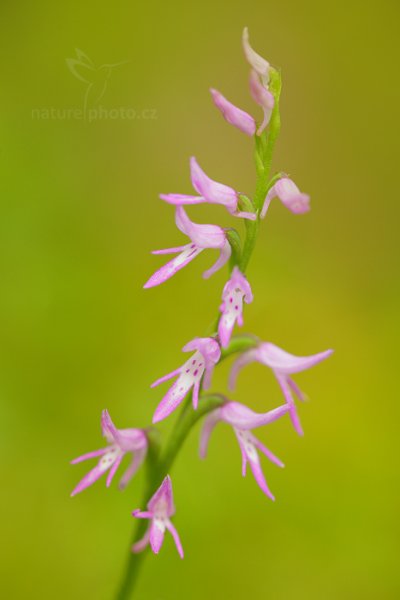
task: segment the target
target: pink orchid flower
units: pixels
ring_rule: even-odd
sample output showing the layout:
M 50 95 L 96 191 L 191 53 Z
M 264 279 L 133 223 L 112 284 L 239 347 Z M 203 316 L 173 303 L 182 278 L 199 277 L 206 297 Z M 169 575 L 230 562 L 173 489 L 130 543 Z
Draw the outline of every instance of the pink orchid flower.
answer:
M 270 76 L 270 63 L 254 51 L 250 44 L 249 39 L 249 34 L 248 29 L 246 26 L 243 31 L 242 37 L 242 41 L 244 53 L 246 58 L 248 62 L 252 68 L 261 79 L 263 84 L 266 89 L 268 89 L 269 82 Z
M 190 160 L 191 178 L 193 187 L 200 195 L 196 196 L 192 195 L 176 194 L 161 194 L 160 198 L 171 204 L 180 206 L 183 205 L 191 205 L 203 203 L 221 204 L 227 208 L 228 212 L 235 216 L 253 220 L 257 218 L 255 213 L 245 212 L 238 211 L 239 194 L 233 188 L 217 182 L 209 178 L 200 167 L 195 158 L 193 156 Z
M 179 253 L 179 255 L 155 272 L 150 278 L 144 286 L 144 288 L 150 288 L 159 285 L 167 280 L 188 264 L 205 249 L 220 249 L 220 255 L 215 264 L 209 269 L 203 273 L 203 277 L 207 279 L 226 264 L 230 257 L 231 253 L 231 247 L 227 238 L 225 230 L 218 226 L 214 225 L 198 224 L 191 221 L 182 206 L 176 207 L 176 225 L 181 231 L 191 239 L 191 243 L 178 247 L 154 251 L 153 254 L 175 254 Z
M 237 128 L 244 133 L 250 136 L 254 136 L 257 128 L 256 123 L 253 117 L 227 100 L 220 92 L 214 89 L 210 89 L 213 101 L 215 105 L 220 111 L 227 122 Z
M 310 210 L 310 199 L 309 195 L 302 193 L 291 179 L 287 177 L 283 177 L 276 182 L 268 192 L 261 213 L 261 218 L 265 217 L 271 201 L 277 196 L 285 206 L 292 212 L 296 214 L 301 214 Z
M 121 480 L 119 485 L 120 489 L 124 489 L 139 468 L 143 462 L 146 456 L 148 445 L 148 440 L 145 431 L 141 429 L 117 429 L 112 421 L 110 416 L 107 410 L 103 410 L 101 418 L 101 424 L 103 436 L 107 439 L 109 446 L 105 448 L 85 454 L 71 461 L 71 464 L 76 464 L 89 459 L 97 457 L 101 457 L 97 465 L 80 481 L 71 494 L 72 497 L 79 493 L 99 479 L 105 472 L 109 471 L 106 483 L 108 488 L 125 454 L 129 453 L 133 455 L 131 463 Z
M 223 421 L 232 426 L 240 447 L 242 458 L 242 475 L 246 476 L 247 463 L 249 463 L 255 479 L 260 488 L 271 500 L 276 500 L 269 489 L 260 465 L 260 460 L 257 450 L 261 451 L 270 461 L 281 467 L 284 467 L 283 463 L 268 449 L 256 438 L 250 430 L 270 423 L 278 419 L 289 411 L 289 407 L 284 405 L 263 414 L 256 413 L 244 405 L 237 402 L 227 401 L 223 406 L 218 408 L 209 414 L 205 419 L 201 435 L 200 446 L 200 456 L 205 459 L 210 436 L 214 428 L 218 422 Z
M 218 332 L 221 345 L 224 349 L 229 343 L 235 323 L 236 321 L 240 327 L 243 325 L 243 300 L 248 304 L 253 301 L 253 296 L 251 288 L 245 276 L 240 271 L 236 265 L 229 280 L 224 287 L 222 298 L 222 302 L 220 309 L 222 315 L 219 321 Z
M 212 374 L 215 364 L 219 361 L 221 353 L 219 345 L 215 339 L 211 338 L 195 338 L 183 347 L 182 352 L 196 351 L 191 357 L 184 364 L 184 365 L 154 382 L 151 386 L 153 388 L 164 382 L 169 380 L 178 375 L 178 377 L 158 406 L 153 417 L 153 423 L 159 422 L 171 414 L 183 400 L 191 388 L 193 388 L 193 394 L 192 399 L 194 409 L 197 409 L 201 379 L 204 374 L 203 384 L 203 388 L 206 389 L 210 388 Z
M 132 552 L 138 553 L 144 550 L 149 543 L 153 552 L 158 555 L 164 540 L 165 530 L 168 529 L 172 535 L 180 557 L 184 557 L 182 545 L 178 533 L 170 519 L 175 513 L 173 498 L 172 484 L 169 474 L 163 481 L 161 485 L 149 501 L 147 505 L 148 510 L 143 512 L 139 509 L 133 511 L 133 517 L 141 519 L 150 519 L 151 523 L 147 531 L 142 539 L 133 545 Z
M 230 374 L 229 383 L 230 390 L 234 388 L 239 371 L 246 365 L 255 361 L 259 362 L 271 368 L 281 388 L 288 406 L 291 419 L 295 429 L 299 435 L 303 435 L 303 431 L 297 413 L 294 399 L 292 393 L 294 393 L 300 400 L 304 401 L 305 397 L 295 382 L 292 380 L 291 375 L 308 369 L 329 357 L 333 351 L 332 349 L 309 356 L 301 357 L 290 354 L 272 343 L 261 343 L 257 348 L 251 349 L 243 353 L 234 363 Z

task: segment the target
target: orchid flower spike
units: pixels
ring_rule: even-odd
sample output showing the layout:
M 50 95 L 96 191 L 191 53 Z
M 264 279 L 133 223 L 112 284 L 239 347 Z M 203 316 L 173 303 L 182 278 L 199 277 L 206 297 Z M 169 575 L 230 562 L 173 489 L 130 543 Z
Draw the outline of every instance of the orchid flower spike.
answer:
M 182 206 L 176 207 L 176 224 L 179 229 L 191 239 L 191 243 L 178 247 L 154 251 L 153 254 L 172 254 L 179 253 L 179 255 L 155 272 L 150 278 L 144 286 L 144 288 L 150 288 L 159 285 L 167 280 L 188 264 L 205 249 L 220 249 L 220 255 L 217 261 L 211 268 L 204 272 L 203 277 L 207 279 L 226 264 L 230 257 L 231 253 L 231 248 L 225 230 L 218 226 L 214 225 L 198 224 L 191 221 Z
M 246 365 L 252 362 L 256 361 L 269 367 L 272 369 L 284 395 L 287 404 L 289 408 L 289 413 L 295 429 L 299 435 L 303 435 L 303 431 L 297 413 L 292 392 L 301 400 L 304 401 L 305 397 L 295 382 L 292 380 L 291 375 L 308 369 L 327 358 L 332 354 L 333 350 L 329 350 L 305 357 L 299 357 L 288 353 L 272 343 L 260 343 L 258 347 L 244 352 L 234 363 L 230 374 L 229 383 L 230 390 L 234 388 L 239 371 Z
M 170 519 L 175 513 L 173 498 L 172 484 L 169 474 L 163 481 L 161 485 L 149 501 L 147 505 L 148 510 L 143 512 L 139 509 L 135 510 L 132 514 L 135 518 L 144 519 L 150 519 L 151 523 L 143 538 L 132 546 L 132 552 L 138 553 L 144 550 L 149 543 L 153 552 L 158 554 L 162 546 L 166 529 L 168 529 L 172 535 L 180 557 L 183 558 L 184 554 L 181 542 L 178 533 Z
M 228 211 L 234 216 L 240 217 L 252 220 L 256 219 L 256 213 L 238 211 L 239 194 L 233 188 L 217 182 L 209 178 L 200 167 L 195 158 L 193 156 L 190 160 L 191 178 L 193 187 L 200 195 L 196 196 L 192 195 L 176 194 L 161 194 L 160 198 L 171 204 L 179 206 L 184 205 L 191 205 L 203 203 L 220 204 L 226 207 Z
M 156 410 L 153 417 L 153 423 L 156 423 L 164 419 L 172 413 L 183 400 L 191 388 L 193 388 L 193 394 L 192 399 L 194 409 L 197 409 L 198 403 L 201 380 L 204 374 L 203 384 L 203 388 L 206 389 L 210 388 L 212 374 L 215 364 L 219 361 L 221 353 L 220 348 L 216 340 L 212 338 L 195 338 L 183 347 L 183 352 L 195 351 L 195 353 L 179 368 L 154 382 L 151 386 L 153 388 L 164 382 L 178 375 L 178 378 L 161 401 Z
M 261 218 L 264 218 L 266 214 L 271 201 L 277 196 L 285 206 L 292 212 L 296 214 L 304 213 L 310 210 L 310 199 L 309 195 L 302 193 L 291 179 L 287 177 L 283 177 L 276 182 L 268 192 L 261 213 Z
M 214 89 L 210 89 L 213 101 L 215 105 L 220 111 L 226 121 L 246 134 L 250 136 L 254 136 L 257 128 L 256 123 L 253 117 L 227 100 L 221 93 Z
M 103 410 L 101 418 L 101 424 L 103 436 L 107 439 L 109 446 L 105 448 L 83 455 L 71 461 L 71 464 L 76 464 L 95 457 L 101 457 L 97 465 L 80 481 L 71 494 L 72 497 L 79 493 L 91 485 L 107 471 L 109 471 L 105 486 L 109 487 L 116 472 L 125 454 L 130 453 L 133 455 L 131 463 L 121 480 L 119 485 L 120 489 L 124 489 L 141 465 L 145 459 L 148 447 L 148 440 L 145 431 L 141 429 L 117 429 L 112 421 L 110 416 L 107 410 Z
M 222 302 L 220 309 L 222 315 L 219 321 L 218 332 L 221 345 L 224 349 L 229 343 L 235 323 L 236 321 L 240 327 L 243 325 L 243 300 L 248 304 L 253 301 L 253 296 L 251 288 L 246 278 L 241 272 L 237 266 L 235 266 L 229 279 L 224 288 L 222 296 Z
M 278 419 L 289 411 L 289 407 L 284 405 L 263 414 L 256 413 L 244 405 L 237 402 L 227 401 L 224 405 L 211 412 L 205 419 L 201 435 L 200 446 L 200 456 L 205 459 L 210 436 L 215 426 L 219 421 L 223 421 L 232 426 L 238 441 L 242 455 L 242 476 L 246 475 L 247 462 L 249 464 L 255 479 L 260 488 L 271 500 L 275 499 L 273 495 L 269 489 L 260 465 L 260 460 L 257 450 L 261 451 L 270 461 L 281 467 L 284 467 L 283 463 L 268 449 L 256 438 L 250 430 L 270 423 Z

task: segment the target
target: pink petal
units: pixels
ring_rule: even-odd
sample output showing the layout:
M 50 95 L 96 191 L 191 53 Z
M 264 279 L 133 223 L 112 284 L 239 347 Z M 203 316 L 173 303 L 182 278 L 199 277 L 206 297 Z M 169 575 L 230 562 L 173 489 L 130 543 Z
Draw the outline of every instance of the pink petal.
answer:
M 220 407 L 208 414 L 204 420 L 203 427 L 201 431 L 200 442 L 200 447 L 199 451 L 200 457 L 204 459 L 206 457 L 209 439 L 214 428 L 220 419 Z
M 261 135 L 261 134 L 267 126 L 270 120 L 275 102 L 273 94 L 269 91 L 262 85 L 260 81 L 259 76 L 253 69 L 250 75 L 250 89 L 252 96 L 256 103 L 260 105 L 263 109 L 264 114 L 264 118 L 262 123 L 257 130 L 257 135 Z
M 143 551 L 147 546 L 149 544 L 150 534 L 150 528 L 148 528 L 142 539 L 138 541 L 132 546 L 131 551 L 134 553 L 139 553 Z
M 164 419 L 172 413 L 183 400 L 194 383 L 193 377 L 184 377 L 181 375 L 168 391 L 157 407 L 153 417 L 153 423 L 156 423 Z
M 199 399 L 200 381 L 201 380 L 196 380 L 193 387 L 192 402 L 194 410 L 197 410 L 198 406 Z
M 119 448 L 125 452 L 133 452 L 145 450 L 146 452 L 148 445 L 148 439 L 146 433 L 141 429 L 132 428 L 128 429 L 118 429 L 118 444 Z
M 227 347 L 230 341 L 233 330 L 235 323 L 239 316 L 231 311 L 227 310 L 222 315 L 219 321 L 218 328 L 218 333 L 221 344 L 223 348 Z
M 208 365 L 206 369 L 205 369 L 203 381 L 203 388 L 204 390 L 208 390 L 210 388 L 211 384 L 212 376 L 214 369 L 214 364 L 209 364 L 211 365 Z
M 180 557 L 183 559 L 184 557 L 183 547 L 182 546 L 179 535 L 176 529 L 170 520 L 168 519 L 166 522 L 166 526 L 172 535 L 177 549 Z
M 191 221 L 188 216 L 185 210 L 182 206 L 178 206 L 176 209 L 175 219 L 177 227 L 192 240 L 196 247 L 204 249 L 207 248 L 220 248 L 224 246 L 226 239 L 224 230 L 220 226 L 205 224 L 198 224 Z
M 207 200 L 201 196 L 196 196 L 180 194 L 161 194 L 160 197 L 163 200 L 173 205 L 194 205 L 206 202 Z
M 222 204 L 232 211 L 236 211 L 238 200 L 238 195 L 234 189 L 221 183 L 215 181 L 208 177 L 200 167 L 194 157 L 190 158 L 191 175 L 192 185 L 197 192 L 209 202 L 212 203 Z
M 200 352 L 206 362 L 215 363 L 219 360 L 221 353 L 220 348 L 218 342 L 214 338 L 208 337 L 204 338 L 196 337 L 185 345 L 182 350 L 184 352 L 193 351 L 195 350 Z
M 98 450 L 82 455 L 71 461 L 71 464 L 77 464 L 83 461 L 96 457 L 101 456 L 108 452 L 109 448 L 107 448 L 109 447 Z
M 307 399 L 306 396 L 301 390 L 295 382 L 294 380 L 287 376 L 286 380 L 292 390 L 296 395 L 300 401 L 304 402 Z
M 275 497 L 269 489 L 259 462 L 259 461 L 249 461 L 250 466 L 257 483 L 262 491 L 272 500 L 274 501 Z
M 209 269 L 203 273 L 203 279 L 207 279 L 224 266 L 228 261 L 231 255 L 231 247 L 228 241 L 226 239 L 225 243 L 220 252 L 220 255 L 215 264 Z
M 135 518 L 144 519 L 152 519 L 154 516 L 153 512 L 147 511 L 142 511 L 139 509 L 137 509 L 133 511 L 132 514 Z
M 134 454 L 132 461 L 130 465 L 123 475 L 119 483 L 119 489 L 124 489 L 128 484 L 142 464 L 145 459 L 147 452 L 145 448 L 144 450 L 138 451 Z
M 277 379 L 280 386 L 285 397 L 287 403 L 289 407 L 289 413 L 294 427 L 296 431 L 299 435 L 304 435 L 297 412 L 294 400 L 291 394 L 290 388 L 287 384 L 286 380 L 284 376 L 277 375 Z
M 112 465 L 107 477 L 106 484 L 107 489 L 111 484 L 113 478 L 122 460 L 123 456 L 124 455 L 120 455 Z
M 229 401 L 222 406 L 220 410 L 220 418 L 232 426 L 241 430 L 249 430 L 268 424 L 277 420 L 289 411 L 289 408 L 286 404 L 265 413 L 256 413 L 245 405 L 238 402 Z
M 175 370 L 160 378 L 154 382 L 152 383 L 150 387 L 153 388 L 173 378 L 181 373 L 181 368 L 179 368 Z
M 109 443 L 117 442 L 118 436 L 118 431 L 113 422 L 107 410 L 103 410 L 101 417 L 101 424 L 103 436 L 106 438 Z
M 97 481 L 110 467 L 111 465 L 105 466 L 99 464 L 90 471 L 85 476 L 78 484 L 71 493 L 71 497 L 76 495 Z
M 293 181 L 286 177 L 279 180 L 269 191 L 266 197 L 261 213 L 261 218 L 264 218 L 268 209 L 270 202 L 277 196 L 285 206 L 292 212 L 296 214 L 304 213 L 310 210 L 310 198 L 307 194 L 301 193 Z
M 184 251 L 154 273 L 143 287 L 146 289 L 160 285 L 170 278 L 192 261 L 197 256 L 202 252 L 202 248 L 199 248 L 192 244 L 184 246 Z
M 156 250 L 150 252 L 154 255 L 159 255 L 174 254 L 179 253 L 185 250 L 187 246 L 187 245 L 177 247 L 164 249 Z
M 155 519 L 151 521 L 150 530 L 150 534 L 149 539 L 151 548 L 154 553 L 158 554 L 164 541 L 165 529 L 161 527 L 162 523 L 159 520 Z
M 278 466 L 282 468 L 284 467 L 284 463 L 277 457 L 267 448 L 253 435 L 251 435 L 253 443 L 269 460 Z
M 230 102 L 220 93 L 214 89 L 210 89 L 214 103 L 221 112 L 226 121 L 236 127 L 244 133 L 250 136 L 254 136 L 256 129 L 256 124 L 254 119 L 247 113 L 234 105 Z
M 329 350 L 312 355 L 304 357 L 297 356 L 289 353 L 272 343 L 262 343 L 259 347 L 256 360 L 258 360 L 278 373 L 286 374 L 288 375 L 306 370 L 310 368 L 329 357 L 333 352 L 333 350 Z
M 242 40 L 244 53 L 248 62 L 251 66 L 263 79 L 264 85 L 268 85 L 269 79 L 269 72 L 270 66 L 267 60 L 266 60 L 253 50 L 254 49 L 250 46 L 248 29 L 249 28 L 245 27 L 243 33 Z

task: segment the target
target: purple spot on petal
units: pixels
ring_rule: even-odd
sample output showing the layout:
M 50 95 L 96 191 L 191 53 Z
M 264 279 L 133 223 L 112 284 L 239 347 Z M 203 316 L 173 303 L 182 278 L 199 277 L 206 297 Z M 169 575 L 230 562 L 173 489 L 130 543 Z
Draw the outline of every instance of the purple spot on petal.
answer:
M 235 309 L 236 310 L 240 309 L 239 308 L 236 304 Z
M 192 363 L 192 365 L 196 364 L 196 360 L 193 360 Z
M 193 374 L 195 376 L 197 376 L 198 372 L 198 369 L 196 369 Z

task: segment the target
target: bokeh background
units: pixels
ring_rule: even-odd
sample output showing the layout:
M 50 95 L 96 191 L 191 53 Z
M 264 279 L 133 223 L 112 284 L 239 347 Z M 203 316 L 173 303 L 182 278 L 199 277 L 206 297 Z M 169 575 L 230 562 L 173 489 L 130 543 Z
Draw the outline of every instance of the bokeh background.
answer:
M 334 357 L 296 378 L 311 400 L 300 409 L 306 436 L 298 439 L 287 419 L 259 431 L 260 438 L 286 462 L 285 471 L 263 461 L 268 482 L 278 501 L 266 500 L 250 475 L 242 479 L 239 450 L 231 430 L 222 424 L 215 430 L 206 462 L 197 460 L 198 429 L 193 432 L 173 470 L 177 525 L 187 554 L 181 562 L 169 537 L 159 556 L 147 558 L 136 597 L 141 600 L 186 600 L 254 597 L 282 600 L 392 599 L 400 597 L 398 558 L 398 466 L 399 408 L 396 355 L 398 347 L 398 139 L 398 1 L 375 1 L 185 2 L 2 2 L 1 8 L 1 200 L 2 292 L 0 296 L 2 517 L 0 583 L 2 598 L 112 599 L 125 562 L 133 521 L 129 513 L 140 503 L 143 471 L 123 494 L 101 482 L 72 500 L 68 494 L 90 465 L 69 466 L 69 459 L 102 445 L 99 423 L 101 410 L 107 406 L 118 427 L 147 425 L 164 389 L 149 390 L 150 382 L 182 363 L 181 346 L 203 332 L 214 316 L 226 275 L 222 271 L 205 283 L 200 275 L 215 257 L 208 251 L 165 285 L 145 292 L 141 285 L 163 261 L 149 251 L 185 242 L 175 227 L 172 208 L 158 200 L 159 192 L 190 192 L 188 157 L 194 154 L 210 176 L 252 195 L 255 180 L 251 141 L 225 123 L 210 101 L 208 87 L 215 86 L 240 106 L 259 116 L 247 88 L 248 68 L 241 51 L 241 30 L 248 24 L 254 48 L 283 70 L 282 131 L 274 158 L 274 170 L 285 169 L 312 198 L 312 212 L 295 217 L 276 201 L 271 207 L 248 272 L 256 299 L 245 314 L 245 329 L 300 355 L 335 348 Z M 82 110 L 86 85 L 69 70 L 65 59 L 75 57 L 75 47 L 86 53 L 96 66 L 129 61 L 113 69 L 100 103 L 109 116 L 91 122 L 70 114 L 72 109 Z M 257 364 L 244 370 L 233 398 L 261 411 L 278 405 L 282 398 L 271 373 Z M 234 225 L 221 207 L 194 207 L 189 213 L 195 221 Z M 225 391 L 228 364 L 215 375 L 213 390 Z M 135 110 L 135 118 L 121 117 L 119 106 Z M 173 423 L 173 417 L 160 427 L 165 438 Z M 104 68 L 93 82 L 102 91 Z

